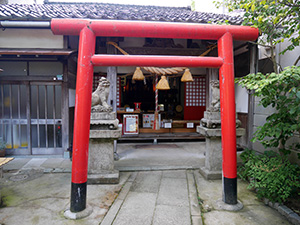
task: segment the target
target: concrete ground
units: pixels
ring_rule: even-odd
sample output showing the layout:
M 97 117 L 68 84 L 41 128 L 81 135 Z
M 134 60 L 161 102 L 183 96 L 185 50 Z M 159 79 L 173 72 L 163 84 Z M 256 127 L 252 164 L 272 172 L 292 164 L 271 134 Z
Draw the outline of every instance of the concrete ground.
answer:
M 120 173 L 120 183 L 116 185 L 88 185 L 87 204 L 93 208 L 93 213 L 84 219 L 76 220 L 69 220 L 63 217 L 63 211 L 69 207 L 71 176 L 70 172 L 71 164 L 70 160 L 61 158 L 16 158 L 4 167 L 4 178 L 1 179 L 0 188 L 4 205 L 0 209 L 0 224 L 12 225 L 19 224 L 71 224 L 132 225 L 151 224 L 168 225 L 174 224 L 179 225 L 204 224 L 208 225 L 233 224 L 275 225 L 280 224 L 291 224 L 276 211 L 255 198 L 255 194 L 246 188 L 247 184 L 242 181 L 238 181 L 238 197 L 245 207 L 237 212 L 230 212 L 218 208 L 217 202 L 222 196 L 222 187 L 221 180 L 207 181 L 200 174 L 197 168 L 204 165 L 204 142 L 189 142 L 187 143 L 163 143 L 156 146 L 149 144 L 124 144 L 118 145 L 118 152 L 121 158 L 116 164 L 117 169 L 128 171 Z
M 163 143 L 153 144 L 149 143 L 127 144 L 118 144 L 117 148 L 117 152 L 121 159 L 115 162 L 115 166 L 118 170 L 123 171 L 148 170 L 182 169 L 193 169 L 200 168 L 200 165 L 204 165 L 205 161 L 205 142 L 175 142 L 171 143 Z

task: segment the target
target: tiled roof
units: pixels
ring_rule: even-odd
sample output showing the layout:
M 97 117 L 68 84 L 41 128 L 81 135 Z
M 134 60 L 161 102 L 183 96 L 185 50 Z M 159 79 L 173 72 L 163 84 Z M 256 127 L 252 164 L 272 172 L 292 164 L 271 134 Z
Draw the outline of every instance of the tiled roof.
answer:
M 227 20 L 231 24 L 241 24 L 241 17 L 236 16 L 232 17 L 227 15 L 210 13 L 192 11 L 188 8 L 178 7 L 169 7 L 147 6 L 128 5 L 114 4 L 100 3 L 98 4 L 37 4 L 33 5 L 27 4 L 0 4 L 0 20 L 39 20 L 46 21 L 52 18 L 77 18 L 100 19 L 129 20 L 157 21 L 178 22 L 184 22 L 203 23 L 223 21 Z

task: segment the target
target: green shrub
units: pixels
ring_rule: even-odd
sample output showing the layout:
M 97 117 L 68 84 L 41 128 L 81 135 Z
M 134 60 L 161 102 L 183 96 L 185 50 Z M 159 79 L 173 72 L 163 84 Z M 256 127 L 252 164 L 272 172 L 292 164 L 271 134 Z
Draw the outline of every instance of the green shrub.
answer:
M 266 122 L 261 126 L 259 126 L 254 134 L 253 142 L 260 141 L 265 148 L 278 148 L 282 155 L 288 155 L 293 151 L 297 153 L 300 160 L 300 154 L 299 143 L 288 144 L 290 139 L 295 137 L 300 131 L 300 74 L 300 66 L 293 66 L 291 67 L 286 67 L 281 73 L 271 73 L 265 75 L 261 73 L 251 74 L 235 80 L 238 84 L 251 90 L 255 90 L 254 95 L 260 98 L 260 103 L 264 108 L 269 107 L 274 107 L 274 112 L 266 118 Z
M 6 144 L 0 136 L 0 149 L 5 149 L 6 148 Z
M 273 151 L 267 151 L 263 154 L 257 155 L 254 151 L 250 150 L 246 150 L 240 156 L 244 163 L 244 164 L 238 171 L 239 176 L 243 179 L 247 179 L 250 183 L 247 189 L 256 189 L 258 198 L 266 198 L 273 202 L 277 202 L 281 203 L 286 201 L 287 199 L 296 188 L 300 188 L 300 169 L 298 165 L 291 164 L 287 159 L 287 158 L 278 154 Z

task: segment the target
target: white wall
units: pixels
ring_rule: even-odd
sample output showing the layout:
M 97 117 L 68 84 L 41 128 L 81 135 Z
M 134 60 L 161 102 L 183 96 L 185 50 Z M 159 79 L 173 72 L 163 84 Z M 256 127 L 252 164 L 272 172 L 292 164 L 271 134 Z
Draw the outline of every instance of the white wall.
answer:
M 235 84 L 235 92 L 236 108 L 236 112 L 248 113 L 248 93 L 246 88 L 243 88 L 237 84 Z
M 63 35 L 53 35 L 50 29 L 49 30 L 37 29 L 6 29 L 0 31 L 0 48 L 40 48 L 59 49 L 63 48 Z
M 282 67 L 283 68 L 293 65 L 296 60 L 300 54 L 300 46 L 297 46 L 293 51 L 289 51 L 287 52 L 283 55 L 279 55 L 278 58 L 279 63 Z M 279 52 L 286 48 L 289 44 L 289 42 L 282 42 L 284 43 L 280 43 L 277 47 Z M 300 66 L 300 59 L 297 65 L 298 66 Z

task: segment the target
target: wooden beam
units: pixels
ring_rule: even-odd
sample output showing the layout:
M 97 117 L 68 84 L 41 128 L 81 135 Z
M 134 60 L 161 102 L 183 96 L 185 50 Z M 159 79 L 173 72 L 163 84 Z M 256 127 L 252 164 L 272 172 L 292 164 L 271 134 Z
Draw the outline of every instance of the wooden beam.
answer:
M 65 55 L 69 55 L 74 52 L 76 51 L 74 50 L 70 50 L 52 49 L 0 49 L 0 55 L 48 55 L 52 56 Z
M 63 77 L 64 81 L 61 86 L 62 88 L 62 100 L 61 104 L 62 122 L 62 147 L 64 152 L 66 152 L 69 147 L 69 98 L 68 81 L 68 68 L 67 61 L 65 61 L 63 67 Z
M 0 81 L 16 81 L 20 82 L 25 81 L 32 81 L 51 82 L 60 83 L 61 81 L 54 80 L 56 79 L 56 76 L 0 76 Z

